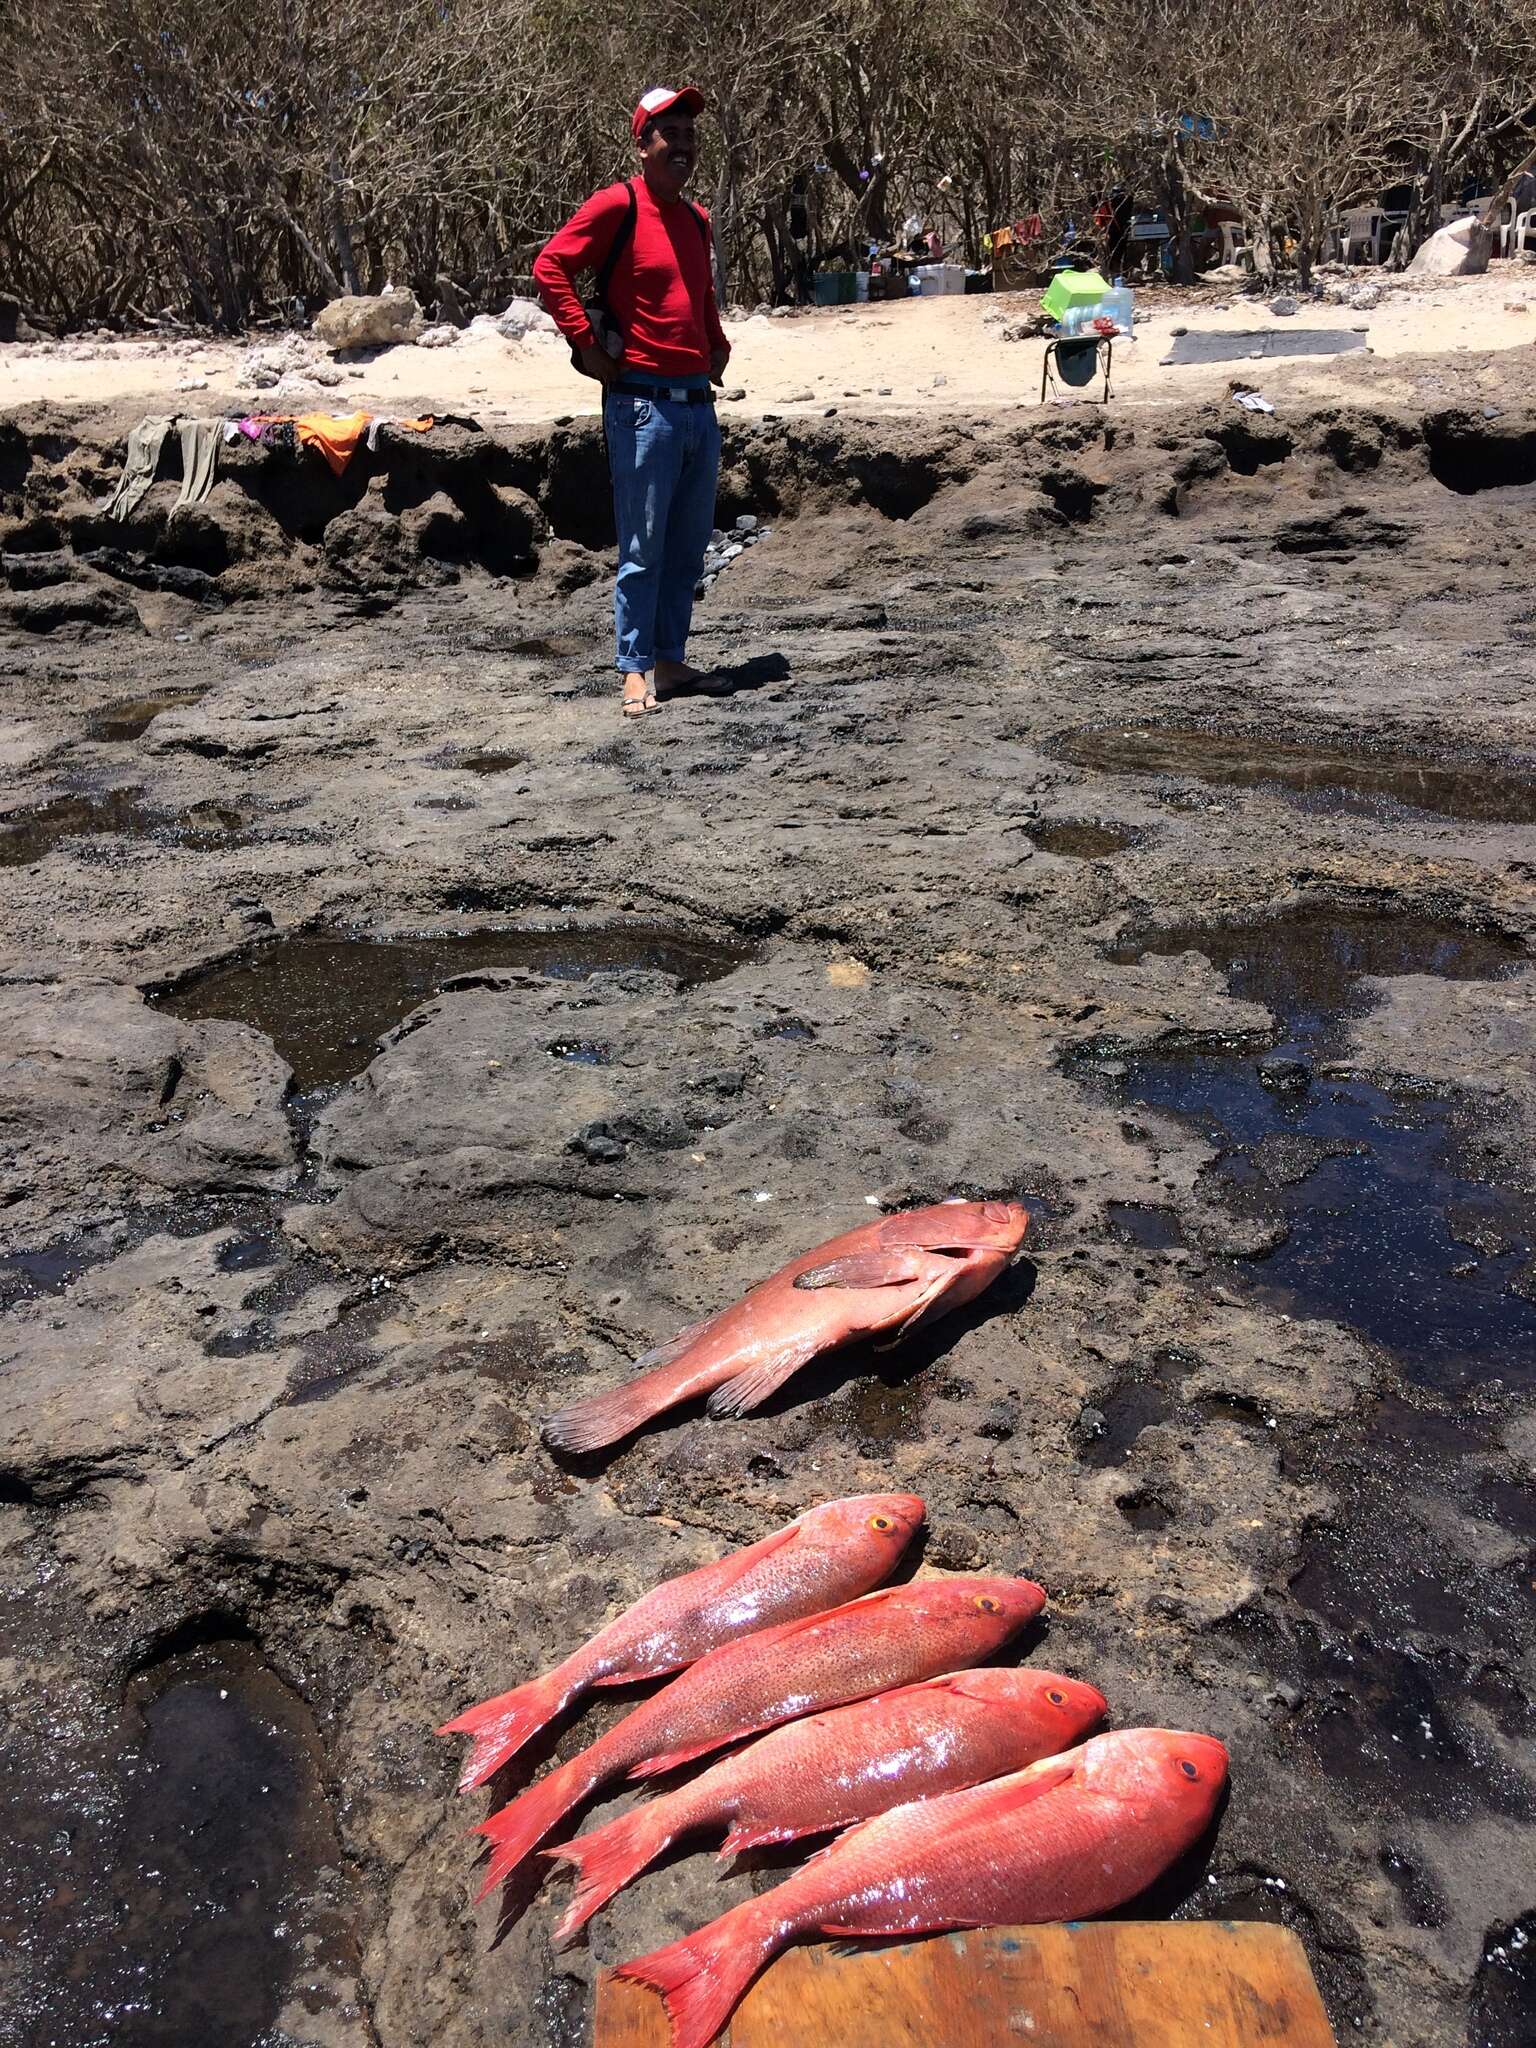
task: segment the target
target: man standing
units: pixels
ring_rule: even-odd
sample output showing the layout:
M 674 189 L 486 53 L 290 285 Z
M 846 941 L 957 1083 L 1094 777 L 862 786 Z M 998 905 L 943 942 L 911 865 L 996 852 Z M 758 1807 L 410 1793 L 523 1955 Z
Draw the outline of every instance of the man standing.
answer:
M 709 218 L 682 196 L 697 161 L 695 118 L 705 104 L 698 89 L 647 91 L 631 117 L 642 175 L 594 194 L 543 248 L 534 265 L 535 280 L 547 308 L 580 357 L 583 370 L 604 384 L 604 418 L 619 548 L 615 601 L 616 645 L 625 717 L 639 717 L 670 691 L 699 676 L 684 660 L 695 585 L 713 526 L 720 443 L 711 385 L 720 381 L 729 353 L 714 296 Z M 575 288 L 575 276 L 588 269 L 606 272 L 598 326 L 617 329 L 611 354 Z

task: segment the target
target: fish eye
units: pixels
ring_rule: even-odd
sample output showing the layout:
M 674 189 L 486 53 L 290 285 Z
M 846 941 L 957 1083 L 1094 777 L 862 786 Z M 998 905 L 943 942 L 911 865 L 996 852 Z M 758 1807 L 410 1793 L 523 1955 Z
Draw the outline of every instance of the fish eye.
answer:
M 876 1514 L 869 1519 L 869 1526 L 873 1529 L 882 1533 L 889 1531 L 893 1526 L 892 1518 L 882 1514 Z
M 1066 1695 L 1059 1688 L 1050 1688 L 1047 1693 L 1047 1697 L 1050 1703 L 1059 1706 L 1066 1705 Z
M 981 1595 L 976 1598 L 975 1605 L 979 1611 L 990 1614 L 1000 1611 L 1000 1604 L 994 1597 L 987 1595 Z
M 1178 1762 L 1178 1767 L 1185 1777 L 1191 1781 L 1198 1780 L 1199 1772 L 1195 1764 L 1187 1760 L 1182 1759 Z

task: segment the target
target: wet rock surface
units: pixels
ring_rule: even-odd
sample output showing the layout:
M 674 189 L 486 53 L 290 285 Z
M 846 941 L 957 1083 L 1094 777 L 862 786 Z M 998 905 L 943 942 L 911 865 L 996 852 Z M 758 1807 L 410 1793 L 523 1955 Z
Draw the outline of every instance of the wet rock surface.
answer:
M 980 423 L 732 425 L 719 516 L 770 525 L 700 602 L 693 655 L 719 670 L 721 692 L 621 726 L 609 664 L 599 457 L 580 429 L 502 440 L 465 427 L 341 482 L 244 458 L 181 540 L 154 507 L 110 544 L 211 575 L 225 605 L 82 563 L 116 458 L 110 433 L 81 418 L 32 418 L 7 473 L 3 557 L 68 554 L 65 579 L 7 583 L 6 814 L 123 786 L 156 818 L 237 813 L 239 835 L 73 831 L 1 871 L 0 1483 L 15 1862 L 0 1887 L 10 1960 L 0 2039 L 44 2040 L 45 1992 L 78 1924 L 70 2040 L 201 2037 L 212 1984 L 249 2039 L 403 2045 L 584 2040 L 595 1973 L 766 1881 L 678 1860 L 636 1885 L 557 1963 L 549 1898 L 477 1909 L 445 1715 L 550 1661 L 644 1589 L 838 1491 L 909 1485 L 929 1501 L 927 1564 L 1029 1571 L 1050 1588 L 1049 1657 L 1104 1686 L 1118 1718 L 1208 1727 L 1232 1746 L 1234 1791 L 1218 1831 L 1136 1911 L 1282 1919 L 1306 1942 L 1342 2038 L 1440 2048 L 1521 2041 L 1530 1979 L 1536 1310 L 1528 814 L 1506 797 L 1453 805 L 1437 772 L 1460 764 L 1518 792 L 1536 748 L 1530 669 L 1529 417 L 1517 391 L 1501 414 L 1338 409 L 1252 427 L 1209 414 Z M 991 1295 L 894 1353 L 833 1357 L 739 1423 L 683 1412 L 591 1467 L 561 1467 L 538 1445 L 538 1421 L 808 1245 L 892 1205 L 956 1194 L 1020 1197 L 1037 1215 L 1025 1259 Z M 1221 733 L 1272 772 L 1249 776 L 1190 749 L 1073 760 L 1066 734 Z M 528 1760 L 569 1753 L 622 1708 L 605 1701 Z M 1407 796 L 1372 777 L 1384 754 L 1432 766 Z M 1277 770 L 1323 744 L 1323 803 Z

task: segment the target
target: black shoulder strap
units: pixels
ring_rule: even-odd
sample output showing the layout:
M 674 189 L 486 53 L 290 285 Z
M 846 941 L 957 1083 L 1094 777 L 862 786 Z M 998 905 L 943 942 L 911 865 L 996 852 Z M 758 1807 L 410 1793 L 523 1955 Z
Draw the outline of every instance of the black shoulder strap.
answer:
M 706 251 L 712 249 L 712 237 L 710 223 L 700 208 L 696 207 L 690 202 L 685 201 L 696 222 L 705 243 Z
M 626 181 L 627 206 L 625 218 L 619 225 L 609 250 L 596 276 L 595 297 L 606 306 L 608 288 L 620 255 L 633 237 L 637 216 L 637 200 L 633 181 Z

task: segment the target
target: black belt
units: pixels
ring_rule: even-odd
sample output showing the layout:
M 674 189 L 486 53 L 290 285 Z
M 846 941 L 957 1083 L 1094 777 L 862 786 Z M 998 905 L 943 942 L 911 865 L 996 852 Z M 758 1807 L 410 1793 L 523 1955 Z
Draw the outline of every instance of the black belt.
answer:
M 663 399 L 693 405 L 714 403 L 713 389 L 660 384 L 651 385 L 619 380 L 608 384 L 608 390 L 615 393 L 653 400 Z

